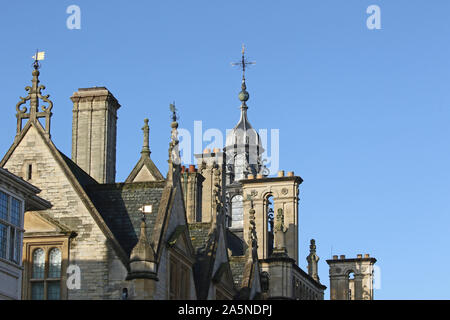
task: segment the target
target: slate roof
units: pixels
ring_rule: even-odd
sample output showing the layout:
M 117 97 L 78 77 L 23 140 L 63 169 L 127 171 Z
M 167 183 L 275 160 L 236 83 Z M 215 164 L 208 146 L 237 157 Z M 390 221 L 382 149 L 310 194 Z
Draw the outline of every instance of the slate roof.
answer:
M 211 227 L 211 223 L 190 223 L 189 226 L 189 230 L 191 241 L 196 253 L 197 253 L 198 249 L 202 248 L 207 242 L 208 240 L 208 234 Z
M 233 256 L 229 257 L 231 270 L 232 271 L 234 284 L 237 289 L 239 289 L 242 287 L 242 283 L 244 272 L 245 265 L 248 258 L 244 255 L 241 256 Z
M 230 249 L 231 251 L 231 255 L 234 256 L 240 256 L 244 255 L 247 248 L 247 244 L 238 236 L 234 233 L 228 229 L 226 229 L 226 239 L 229 251 Z
M 146 214 L 147 232 L 147 238 L 151 240 L 159 205 L 164 187 L 165 181 L 151 182 L 122 183 L 110 184 L 104 184 L 88 185 L 87 192 L 95 206 L 117 239 L 124 250 L 129 255 L 136 244 L 140 233 L 140 225 L 143 214 L 138 210 L 144 205 L 152 204 L 152 213 Z

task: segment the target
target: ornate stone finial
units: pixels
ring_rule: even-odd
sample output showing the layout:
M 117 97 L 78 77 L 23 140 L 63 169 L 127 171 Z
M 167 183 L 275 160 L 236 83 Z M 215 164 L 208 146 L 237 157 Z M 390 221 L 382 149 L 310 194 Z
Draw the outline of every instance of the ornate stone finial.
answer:
M 306 259 L 308 263 L 308 274 L 314 279 L 319 282 L 318 269 L 318 264 L 319 258 L 317 254 L 316 253 L 316 247 L 315 240 L 311 238 L 310 243 L 310 253 Z
M 170 109 L 172 113 L 171 134 L 171 140 L 169 144 L 169 155 L 168 164 L 169 162 L 168 181 L 172 180 L 174 167 L 179 166 L 181 162 L 179 151 L 179 145 L 177 127 L 178 129 L 177 115 L 176 110 L 175 103 L 170 104 Z
M 28 119 L 41 127 L 41 123 L 37 120 L 40 118 L 45 118 L 45 133 L 48 138 L 50 138 L 50 123 L 52 112 L 53 102 L 48 99 L 50 95 L 42 96 L 41 90 L 46 90 L 44 85 L 39 85 L 39 77 L 40 73 L 39 71 L 40 65 L 38 61 L 38 52 L 33 65 L 34 69 L 32 73 L 32 86 L 24 87 L 28 94 L 26 97 L 20 97 L 20 101 L 16 104 L 17 130 L 16 136 L 18 136 L 22 130 L 22 119 Z M 47 106 L 43 105 L 40 107 L 41 111 L 39 109 L 39 99 L 40 99 L 48 104 Z M 19 108 L 28 101 L 30 101 L 29 112 L 26 106 Z
M 147 119 L 144 119 L 144 126 L 142 127 L 144 140 L 143 141 L 143 147 L 141 153 L 142 154 L 148 155 L 151 153 L 149 147 L 149 124 L 148 126 L 149 119 L 145 118 Z

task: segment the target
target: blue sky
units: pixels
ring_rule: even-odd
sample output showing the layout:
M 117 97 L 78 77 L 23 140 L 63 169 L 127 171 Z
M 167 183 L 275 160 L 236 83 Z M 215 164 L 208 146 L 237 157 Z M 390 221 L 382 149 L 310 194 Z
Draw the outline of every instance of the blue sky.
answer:
M 70 156 L 72 104 L 69 98 L 79 87 L 106 86 L 120 102 L 118 128 L 117 181 L 124 180 L 140 156 L 142 118 L 150 118 L 150 145 L 154 162 L 165 174 L 170 127 L 169 103 L 175 100 L 180 113 L 180 126 L 192 131 L 194 120 L 203 120 L 203 129 L 216 128 L 223 130 L 233 127 L 239 117 L 240 72 L 229 63 L 240 59 L 241 44 L 246 43 L 248 58 L 257 62 L 247 73 L 249 118 L 254 128 L 280 129 L 280 168 L 302 176 L 300 211 L 300 265 L 305 268 L 309 239 L 315 238 L 318 246 L 320 279 L 328 287 L 328 267 L 325 261 L 333 253 L 354 257 L 359 253 L 368 253 L 377 258 L 381 273 L 381 289 L 375 292 L 376 299 L 447 299 L 450 282 L 448 274 L 450 233 L 450 145 L 450 61 L 449 1 L 402 0 L 220 1 L 43 1 L 4 2 L 0 16 L 2 117 L 0 153 L 4 154 L 12 143 L 16 129 L 15 106 L 31 79 L 31 57 L 37 47 L 48 54 L 41 70 L 41 82 L 54 101 L 51 135 L 58 148 Z M 81 8 L 81 30 L 66 29 L 66 8 L 73 3 Z M 368 30 L 366 8 L 373 4 L 380 6 L 382 30 Z

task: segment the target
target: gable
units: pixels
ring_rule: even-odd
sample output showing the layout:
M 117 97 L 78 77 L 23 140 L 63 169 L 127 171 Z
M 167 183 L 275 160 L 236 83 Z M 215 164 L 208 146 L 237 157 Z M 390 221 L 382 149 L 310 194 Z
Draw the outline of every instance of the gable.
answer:
M 151 181 L 155 181 L 156 179 L 155 177 L 150 171 L 147 167 L 143 166 L 136 176 L 132 181 L 132 182 Z
M 125 182 L 129 183 L 133 182 L 154 181 L 164 180 L 164 178 L 159 170 L 153 162 L 148 154 L 143 153 L 140 159 L 127 178 Z
M 48 139 L 39 124 L 28 121 L 24 128 L 4 157 L 0 164 L 11 172 L 24 178 L 27 167 L 32 166 L 32 174 L 29 182 L 41 189 L 40 196 L 52 204 L 52 208 L 44 211 L 50 217 L 69 227 L 79 235 L 78 239 L 87 242 L 103 239 L 103 244 L 107 238 L 124 264 L 127 264 L 128 258 L 99 213 L 98 213 L 84 190 L 82 183 L 96 183 L 86 173 L 69 159 L 61 154 L 54 145 L 52 141 Z
M 55 221 L 46 215 L 31 211 L 25 212 L 24 225 L 25 233 L 29 234 L 30 233 L 36 233 L 54 234 L 56 233 L 63 234 L 72 233 L 68 227 L 62 225 L 56 221 Z

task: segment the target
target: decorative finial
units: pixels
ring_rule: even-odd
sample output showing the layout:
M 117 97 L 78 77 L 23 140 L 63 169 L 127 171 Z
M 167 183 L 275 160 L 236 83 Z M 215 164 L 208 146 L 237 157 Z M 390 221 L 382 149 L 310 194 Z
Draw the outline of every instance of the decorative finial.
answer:
M 172 170 L 174 164 L 175 165 L 179 165 L 181 162 L 178 147 L 179 142 L 178 139 L 178 134 L 177 130 L 178 126 L 176 108 L 175 106 L 175 102 L 171 104 L 170 105 L 170 110 L 172 113 L 172 121 L 171 126 L 172 130 L 171 135 L 171 141 L 169 145 L 169 170 Z
M 145 118 L 147 119 L 144 119 L 144 125 L 142 128 L 144 135 L 143 147 L 141 153 L 142 154 L 150 154 L 149 143 L 149 127 L 148 125 L 149 119 Z
M 245 57 L 245 46 L 243 43 L 242 48 L 242 57 L 240 62 L 232 63 L 232 66 L 240 66 L 242 69 L 242 80 L 241 91 L 239 94 L 239 99 L 245 106 L 246 100 L 247 102 L 249 98 L 249 94 L 246 90 L 245 78 L 245 74 L 246 66 L 255 64 L 255 62 L 249 62 Z
M 39 85 L 39 77 L 40 73 L 39 71 L 40 65 L 39 61 L 45 59 L 45 52 L 41 52 L 37 51 L 35 56 L 31 57 L 35 60 L 33 64 L 34 69 L 32 73 L 32 86 L 24 87 L 28 94 L 26 97 L 20 97 L 20 101 L 16 105 L 17 129 L 16 138 L 22 130 L 22 120 L 26 119 L 40 125 L 39 118 L 45 118 L 45 133 L 48 138 L 50 138 L 50 119 L 52 114 L 51 110 L 53 106 L 53 102 L 48 99 L 50 95 L 42 96 L 41 90 L 45 89 L 44 85 Z M 39 108 L 39 99 L 49 104 L 47 106 L 43 105 Z M 27 106 L 20 107 L 30 100 L 29 113 Z
M 319 282 L 318 269 L 318 261 L 320 260 L 317 254 L 316 253 L 316 247 L 315 240 L 311 238 L 310 243 L 310 253 L 307 257 L 306 259 L 308 263 L 308 274 L 314 279 L 318 282 Z
M 316 248 L 315 241 L 316 240 L 312 239 L 310 241 L 310 253 L 316 253 Z

